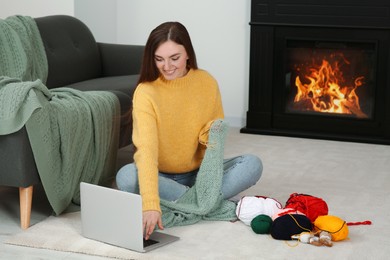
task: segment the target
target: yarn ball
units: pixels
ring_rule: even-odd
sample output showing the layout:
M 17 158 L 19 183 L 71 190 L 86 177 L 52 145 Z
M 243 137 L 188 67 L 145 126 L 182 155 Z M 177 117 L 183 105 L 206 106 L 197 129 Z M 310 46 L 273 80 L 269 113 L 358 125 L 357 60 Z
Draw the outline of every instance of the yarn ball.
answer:
M 270 232 L 271 227 L 272 223 L 272 220 L 270 216 L 263 214 L 256 216 L 251 222 L 251 227 L 253 231 L 257 234 L 269 234 Z
M 281 203 L 276 200 L 272 198 L 265 197 L 259 196 L 243 196 L 239 201 L 236 208 L 236 214 L 239 220 L 240 220 L 247 225 L 250 225 L 252 220 L 257 216 L 262 214 L 270 216 L 270 217 L 280 210 L 282 207 Z
M 318 216 L 327 215 L 328 213 L 328 208 L 327 204 L 323 199 L 313 196 L 305 194 L 292 193 L 286 203 L 285 207 L 292 208 L 293 208 L 302 212 L 313 222 L 317 219 Z
M 297 214 L 286 214 L 275 219 L 272 224 L 271 229 L 271 235 L 274 239 L 283 240 L 292 240 L 293 235 L 301 234 L 303 232 L 310 232 L 312 229 L 312 224 L 310 220 L 305 215 Z
M 336 216 L 328 215 L 324 216 L 320 216 L 314 221 L 314 225 L 317 230 L 326 231 L 330 233 L 332 238 L 332 241 L 338 241 L 346 239 L 348 236 L 349 231 L 346 222 L 340 218 Z

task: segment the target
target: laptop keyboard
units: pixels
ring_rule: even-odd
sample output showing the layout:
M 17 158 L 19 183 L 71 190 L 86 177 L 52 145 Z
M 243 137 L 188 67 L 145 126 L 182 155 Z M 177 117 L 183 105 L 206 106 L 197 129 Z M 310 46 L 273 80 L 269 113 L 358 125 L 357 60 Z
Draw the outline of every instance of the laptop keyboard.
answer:
M 147 240 L 143 239 L 143 242 L 144 248 L 154 244 L 158 243 L 160 242 L 155 240 L 149 239 Z

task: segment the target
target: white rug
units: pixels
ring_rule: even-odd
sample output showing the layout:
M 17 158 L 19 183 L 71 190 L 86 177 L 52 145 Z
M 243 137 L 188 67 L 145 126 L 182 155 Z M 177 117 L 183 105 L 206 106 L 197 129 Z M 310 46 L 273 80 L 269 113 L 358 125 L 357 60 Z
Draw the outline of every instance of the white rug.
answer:
M 248 248 L 257 248 L 256 234 L 247 226 L 240 222 L 225 222 L 203 221 L 191 226 L 169 228 L 165 232 L 181 236 L 180 240 L 176 242 L 145 254 L 135 252 L 96 241 L 85 238 L 81 235 L 81 221 L 80 212 L 74 212 L 61 215 L 57 217 L 51 216 L 26 230 L 12 236 L 4 243 L 12 245 L 76 253 L 120 259 L 201 259 L 204 257 L 206 259 L 228 259 L 230 254 L 234 259 L 239 255 L 243 257 L 250 258 L 253 251 Z M 265 235 L 270 241 L 273 239 Z M 193 252 L 187 250 L 192 247 Z M 238 242 L 236 234 L 240 237 Z M 228 238 L 226 234 L 232 234 Z M 201 256 L 195 256 L 201 252 Z
M 137 259 L 140 254 L 135 252 L 96 241 L 85 238 L 81 235 L 81 223 L 80 212 L 62 214 L 58 217 L 52 216 L 48 217 L 47 219 L 31 227 L 27 230 L 10 237 L 6 242 L 8 244 L 31 247 L 35 248 L 48 249 L 67 252 L 74 252 L 83 254 L 101 256 L 122 259 Z

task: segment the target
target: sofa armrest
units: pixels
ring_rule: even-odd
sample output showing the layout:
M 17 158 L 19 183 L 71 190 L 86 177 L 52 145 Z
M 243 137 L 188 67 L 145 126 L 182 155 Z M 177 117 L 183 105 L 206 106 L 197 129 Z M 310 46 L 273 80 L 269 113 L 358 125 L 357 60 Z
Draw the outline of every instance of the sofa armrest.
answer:
M 115 76 L 130 75 L 139 74 L 141 66 L 144 48 L 144 46 L 134 45 L 117 44 L 107 43 L 101 43 L 97 42 L 101 57 L 103 76 Z

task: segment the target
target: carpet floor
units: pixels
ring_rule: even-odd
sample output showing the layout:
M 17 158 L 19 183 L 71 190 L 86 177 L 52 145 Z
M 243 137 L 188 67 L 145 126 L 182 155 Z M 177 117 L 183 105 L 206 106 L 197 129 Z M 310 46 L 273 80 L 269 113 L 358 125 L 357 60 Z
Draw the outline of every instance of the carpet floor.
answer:
M 274 239 L 269 235 L 258 235 L 242 222 L 210 222 L 204 221 L 190 226 L 169 228 L 164 231 L 181 237 L 179 241 L 145 254 L 128 251 L 116 255 L 102 254 L 108 257 L 128 259 L 325 259 L 387 259 L 390 254 L 390 241 L 386 234 L 390 232 L 390 225 L 387 219 L 390 209 L 390 188 L 390 146 L 271 136 L 240 134 L 238 129 L 231 129 L 226 142 L 225 157 L 248 153 L 257 154 L 262 160 L 265 168 L 259 183 L 239 195 L 261 195 L 271 197 L 285 203 L 291 193 L 302 193 L 320 197 L 328 204 L 329 214 L 337 216 L 348 222 L 371 221 L 373 225 L 350 226 L 348 239 L 334 243 L 333 247 L 318 247 L 293 241 L 288 242 Z M 28 237 L 29 231 L 38 242 L 55 244 L 65 240 L 67 249 L 76 252 L 75 247 L 81 248 L 85 242 L 78 232 L 80 227 L 78 212 L 55 217 L 51 217 L 33 226 L 27 231 L 11 234 L 5 241 L 15 239 L 19 236 Z M 39 238 L 44 232 L 33 233 L 37 230 L 51 225 L 51 229 L 46 231 L 56 238 Z M 17 246 L 7 244 L 1 247 L 17 256 L 14 250 Z M 93 254 L 103 250 L 101 244 L 92 247 Z M 77 254 L 72 254 L 71 259 L 77 259 Z M 72 238 L 64 229 L 71 231 Z

